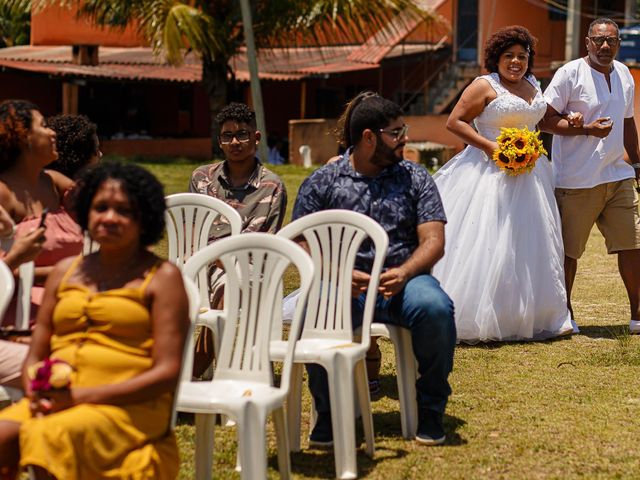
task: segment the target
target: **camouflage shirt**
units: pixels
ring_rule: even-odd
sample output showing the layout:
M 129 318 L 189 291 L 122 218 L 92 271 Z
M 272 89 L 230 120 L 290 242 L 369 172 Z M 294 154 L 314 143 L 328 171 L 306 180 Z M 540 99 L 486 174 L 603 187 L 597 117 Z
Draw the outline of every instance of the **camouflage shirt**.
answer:
M 242 232 L 261 232 L 274 233 L 281 228 L 284 218 L 287 200 L 286 190 L 283 183 L 279 177 L 265 167 L 256 158 L 256 168 L 247 183 L 241 186 L 235 187 L 230 182 L 225 161 L 198 167 L 192 174 L 189 187 L 189 192 L 205 194 L 220 199 L 238 211 L 242 219 Z M 211 241 L 231 234 L 229 224 L 223 223 L 212 226 L 210 237 Z

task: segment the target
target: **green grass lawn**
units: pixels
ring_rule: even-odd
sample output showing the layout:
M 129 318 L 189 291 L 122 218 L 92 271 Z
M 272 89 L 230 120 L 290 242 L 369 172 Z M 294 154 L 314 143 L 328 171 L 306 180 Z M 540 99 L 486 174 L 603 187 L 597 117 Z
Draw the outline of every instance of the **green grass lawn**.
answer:
M 443 447 L 423 447 L 401 438 L 393 356 L 390 344 L 383 340 L 382 396 L 372 403 L 376 436 L 376 453 L 373 460 L 358 452 L 359 475 L 370 479 L 422 478 L 637 478 L 640 474 L 640 451 L 637 440 L 640 433 L 640 416 L 634 415 L 640 408 L 640 337 L 630 337 L 626 332 L 629 316 L 626 294 L 617 272 L 616 258 L 607 255 L 600 234 L 594 229 L 579 269 L 574 291 L 574 308 L 582 333 L 566 339 L 534 343 L 511 343 L 458 347 L 450 380 L 453 390 L 444 420 L 449 439 Z M 294 478 L 333 478 L 333 453 L 305 449 L 300 453 L 291 455 Z M 235 471 L 235 430 L 217 426 L 214 459 L 214 478 L 240 478 Z M 166 162 L 143 163 L 165 183 L 168 193 L 185 191 L 190 173 L 197 164 L 182 160 L 174 164 Z M 194 479 L 194 427 L 189 424 L 180 424 L 176 430 L 182 457 L 181 479 Z M 273 167 L 285 180 L 289 197 L 287 222 L 298 185 L 310 171 L 290 166 Z M 269 476 L 277 479 L 275 441 L 270 437 Z M 304 439 L 308 432 L 308 411 L 303 421 Z M 304 400 L 308 410 L 308 394 Z

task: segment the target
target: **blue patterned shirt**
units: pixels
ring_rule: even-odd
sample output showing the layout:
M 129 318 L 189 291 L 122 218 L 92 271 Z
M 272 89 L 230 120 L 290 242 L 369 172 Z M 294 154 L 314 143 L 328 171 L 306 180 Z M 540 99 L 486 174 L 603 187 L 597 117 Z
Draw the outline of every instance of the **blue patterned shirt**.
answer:
M 390 268 L 401 265 L 410 257 L 418 246 L 417 226 L 423 223 L 434 221 L 446 222 L 446 217 L 436 185 L 427 170 L 422 166 L 406 160 L 385 169 L 377 176 L 372 178 L 364 176 L 355 171 L 351 165 L 348 151 L 337 161 L 326 165 L 315 171 L 303 182 L 298 192 L 292 216 L 294 220 L 308 214 L 327 209 L 347 209 L 367 215 L 378 222 L 385 230 L 389 237 L 389 247 L 384 267 Z M 364 271 L 370 271 L 374 256 L 374 250 L 371 242 L 365 242 L 358 255 L 355 268 Z

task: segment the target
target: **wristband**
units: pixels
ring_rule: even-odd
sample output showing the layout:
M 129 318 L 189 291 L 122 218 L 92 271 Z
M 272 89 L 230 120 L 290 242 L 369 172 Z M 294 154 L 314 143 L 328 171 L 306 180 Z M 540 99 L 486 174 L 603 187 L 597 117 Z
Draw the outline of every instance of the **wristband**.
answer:
M 635 163 L 631 164 L 631 166 L 635 169 L 640 169 L 640 163 Z

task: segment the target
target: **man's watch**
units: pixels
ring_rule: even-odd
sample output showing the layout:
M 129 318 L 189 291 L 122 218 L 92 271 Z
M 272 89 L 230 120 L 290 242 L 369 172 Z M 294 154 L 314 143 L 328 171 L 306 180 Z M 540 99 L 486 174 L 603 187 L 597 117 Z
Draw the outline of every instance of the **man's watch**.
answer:
M 631 164 L 631 166 L 635 169 L 640 169 L 640 163 L 635 163 Z

